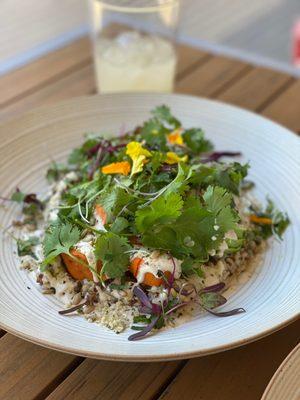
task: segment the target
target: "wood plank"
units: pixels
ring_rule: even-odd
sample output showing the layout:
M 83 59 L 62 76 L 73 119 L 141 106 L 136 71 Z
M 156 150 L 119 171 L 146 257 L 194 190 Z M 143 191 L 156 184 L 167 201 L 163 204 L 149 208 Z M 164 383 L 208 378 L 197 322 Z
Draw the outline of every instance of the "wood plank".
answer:
M 289 75 L 261 67 L 255 68 L 245 75 L 217 97 L 220 100 L 234 104 L 254 111 L 258 110 L 273 98 L 277 96 L 280 92 L 294 81 Z
M 88 38 L 83 38 L 69 45 L 47 55 L 21 68 L 11 72 L 0 78 L 0 86 L 1 100 L 0 107 L 3 107 L 7 104 L 9 104 L 18 98 L 23 97 L 44 85 L 79 67 L 86 65 L 86 63 L 91 63 L 91 46 Z
M 263 110 L 262 114 L 267 117 L 272 119 L 282 124 L 292 130 L 296 132 L 300 133 L 300 80 L 298 80 Z
M 9 334 L 7 334 L 0 339 L 0 398 L 3 400 L 30 400 L 38 398 L 44 398 L 67 375 L 83 360 L 77 357 L 58 352 L 52 351 L 30 343 L 15 337 Z
M 179 362 L 149 363 L 145 364 L 133 363 L 119 363 L 87 359 L 47 397 L 47 400 L 88 400 L 92 399 L 111 400 L 115 399 L 122 400 L 148 400 L 153 399 L 155 395 L 161 391 L 165 384 L 171 380 L 183 364 Z
M 206 52 L 202 51 L 197 48 L 192 47 L 185 45 L 178 45 L 177 48 L 178 65 L 177 66 L 177 76 L 176 74 L 177 80 L 182 79 L 184 75 L 188 74 L 191 71 L 198 66 L 206 62 L 214 56 Z
M 56 75 L 57 79 L 54 79 L 41 87 L 31 91 L 25 95 L 14 99 L 14 101 L 1 108 L 0 115 L 0 120 L 3 122 L 41 105 L 49 105 L 73 97 L 91 94 L 96 92 L 93 65 L 90 64 L 69 72 L 61 77 Z M 195 67 L 207 62 L 212 57 L 203 52 L 199 52 L 196 49 L 183 45 L 178 47 L 179 67 L 179 75 L 182 76 Z
M 208 97 L 215 97 L 235 81 L 242 77 L 246 73 L 251 70 L 251 67 L 243 62 L 220 56 L 216 56 L 207 61 L 204 65 L 201 65 L 179 81 L 176 87 L 176 92 L 195 95 L 200 95 Z
M 196 400 L 206 399 L 215 400 L 259 400 L 268 382 L 282 361 L 299 340 L 300 321 L 297 322 L 286 328 L 266 338 L 246 346 L 230 351 L 207 357 L 190 360 L 168 387 L 159 399 L 163 400 L 183 400 L 181 399 Z
M 49 84 L 19 100 L 12 103 L 0 111 L 0 118 L 2 122 L 12 118 L 36 107 L 42 105 L 49 105 L 73 97 L 91 94 L 95 92 L 95 84 L 93 66 L 89 65 L 81 69 L 80 69 L 53 83 Z

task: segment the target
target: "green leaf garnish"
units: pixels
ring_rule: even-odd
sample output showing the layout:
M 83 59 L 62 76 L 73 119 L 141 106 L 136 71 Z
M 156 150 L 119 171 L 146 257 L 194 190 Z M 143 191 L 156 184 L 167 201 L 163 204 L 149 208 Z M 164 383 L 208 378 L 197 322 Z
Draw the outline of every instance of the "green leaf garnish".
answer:
M 101 273 L 106 275 L 110 278 L 122 277 L 127 269 L 129 265 L 130 258 L 128 253 L 131 248 L 126 239 L 112 232 L 108 232 L 103 234 L 104 235 L 99 236 L 95 244 L 95 252 L 96 258 L 102 262 L 103 266 L 101 270 Z
M 80 231 L 78 227 L 71 224 L 72 223 L 59 221 L 49 226 L 46 231 L 43 243 L 44 258 L 43 265 L 46 265 L 50 263 L 59 255 L 63 253 L 69 254 L 70 248 L 78 242 L 80 238 Z

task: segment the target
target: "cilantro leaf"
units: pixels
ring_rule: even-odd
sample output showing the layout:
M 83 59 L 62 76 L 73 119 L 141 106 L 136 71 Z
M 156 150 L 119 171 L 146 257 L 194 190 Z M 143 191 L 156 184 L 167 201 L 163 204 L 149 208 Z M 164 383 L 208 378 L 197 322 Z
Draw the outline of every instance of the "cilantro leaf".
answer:
M 193 173 L 192 177 L 189 181 L 194 185 L 198 185 L 201 187 L 205 188 L 210 185 L 217 185 L 222 187 L 235 194 L 239 195 L 239 188 L 241 183 L 243 179 L 247 174 L 249 164 L 242 165 L 236 162 L 228 164 L 218 163 L 208 166 L 203 164 L 193 165 Z
M 216 186 L 215 187 L 211 186 L 209 186 L 203 195 L 203 198 L 206 204 L 210 210 L 217 214 L 224 208 L 232 204 L 232 195 L 225 190 L 224 188 Z
M 169 107 L 168 107 L 165 105 L 161 105 L 152 110 L 152 114 L 160 121 L 163 123 L 167 123 L 168 125 L 174 129 L 179 128 L 181 125 L 180 121 L 173 116 L 170 111 Z
M 133 200 L 133 196 L 127 192 L 122 188 L 116 186 L 112 188 L 110 187 L 97 197 L 96 203 L 101 205 L 104 209 L 108 216 L 108 220 L 110 220 L 112 215 L 117 215 L 121 211 L 123 207 L 130 203 Z
M 166 145 L 167 141 L 166 135 L 170 131 L 164 127 L 161 123 L 160 121 L 155 118 L 153 118 L 145 122 L 141 129 L 141 136 L 151 148 L 156 148 L 164 151 L 168 149 Z
M 129 225 L 129 223 L 127 219 L 123 217 L 117 217 L 113 223 L 112 224 L 110 228 L 111 231 L 115 233 L 120 233 L 124 231 Z
M 231 230 L 235 230 L 238 228 L 237 223 L 239 219 L 237 212 L 232 208 L 233 201 L 231 193 L 228 193 L 224 188 L 216 186 L 209 186 L 203 196 L 207 209 L 211 211 L 214 215 L 215 219 L 215 225 L 216 229 L 214 233 L 215 243 L 214 249 L 219 245 L 220 241 L 224 239 L 224 235 L 227 231 Z
M 141 238 L 143 245 L 151 248 L 164 250 L 166 251 L 170 251 L 172 255 L 178 258 L 182 258 L 182 252 L 180 251 L 176 232 L 171 225 L 165 226 L 161 225 L 156 227 L 156 232 L 149 230 L 143 234 Z
M 95 255 L 97 259 L 102 261 L 103 265 L 101 272 L 106 275 L 110 278 L 122 277 L 127 269 L 129 265 L 130 259 L 128 252 L 131 248 L 126 239 L 112 232 L 108 232 L 98 237 L 95 246 Z
M 143 233 L 150 229 L 151 231 L 156 232 L 156 228 L 162 225 L 170 224 L 175 221 L 178 216 L 180 215 L 180 211 L 183 205 L 183 201 L 180 195 L 174 192 L 168 194 L 162 195 L 155 200 L 148 206 L 144 208 L 139 209 L 136 213 L 136 218 L 135 220 L 137 228 L 139 232 Z
M 213 247 L 212 237 L 214 236 L 214 231 L 213 227 L 214 223 L 214 218 L 213 213 L 202 207 L 198 199 L 191 199 L 185 203 L 185 208 L 180 216 L 174 225 L 177 235 L 181 250 L 184 253 L 202 261 L 208 260 L 208 250 Z
M 68 222 L 63 222 L 59 219 L 57 222 L 51 225 L 47 228 L 43 242 L 44 259 L 43 264 L 44 265 L 48 264 L 54 260 L 57 256 L 63 253 L 68 254 L 71 247 L 79 241 L 80 237 L 80 231 L 77 226 L 72 225 Z
M 176 176 L 173 181 L 170 182 L 165 188 L 165 194 L 176 192 L 182 194 L 188 187 L 189 180 L 192 175 L 192 171 L 190 167 L 189 167 L 183 163 L 179 163 L 178 166 L 178 171 Z
M 213 149 L 213 145 L 212 144 L 209 140 L 205 139 L 205 135 L 203 130 L 198 128 L 193 128 L 186 130 L 182 135 L 184 142 L 189 148 L 192 152 L 197 154 L 211 151 Z

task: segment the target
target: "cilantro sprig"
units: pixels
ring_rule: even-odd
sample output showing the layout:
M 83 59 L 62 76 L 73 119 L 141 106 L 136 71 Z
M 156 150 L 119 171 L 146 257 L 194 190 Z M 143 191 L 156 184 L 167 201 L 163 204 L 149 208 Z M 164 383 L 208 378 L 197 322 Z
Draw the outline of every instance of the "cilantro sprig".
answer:
M 44 266 L 53 262 L 56 257 L 63 253 L 71 256 L 70 251 L 71 247 L 75 245 L 79 241 L 80 237 L 80 231 L 78 227 L 68 222 L 64 222 L 60 220 L 50 225 L 46 231 L 43 243 L 44 258 L 43 265 Z

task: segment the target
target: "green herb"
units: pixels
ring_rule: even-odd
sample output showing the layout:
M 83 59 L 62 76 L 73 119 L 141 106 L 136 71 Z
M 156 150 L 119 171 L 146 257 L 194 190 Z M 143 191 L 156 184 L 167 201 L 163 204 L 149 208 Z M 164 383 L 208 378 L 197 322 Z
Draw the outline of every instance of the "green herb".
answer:
M 258 217 L 268 218 L 272 220 L 272 225 L 264 225 L 264 224 L 256 226 L 256 231 L 257 235 L 262 237 L 263 239 L 267 239 L 274 234 L 281 240 L 283 234 L 290 223 L 288 216 L 284 213 L 276 209 L 274 203 L 268 198 L 267 204 L 266 211 L 254 210 Z
M 36 257 L 33 251 L 33 247 L 39 244 L 39 238 L 33 236 L 28 239 L 24 240 L 20 239 L 17 239 L 17 246 L 18 256 L 24 256 L 29 255 L 35 258 L 37 258 Z
M 111 231 L 115 233 L 120 233 L 124 231 L 129 225 L 129 223 L 127 219 L 123 217 L 117 217 L 112 224 L 110 228 Z
M 102 260 L 103 266 L 101 272 L 106 275 L 110 278 L 122 277 L 128 268 L 130 260 L 129 255 L 129 251 L 131 248 L 126 239 L 112 232 L 108 232 L 98 237 L 95 246 L 95 254 L 98 260 Z
M 57 222 L 49 226 L 46 231 L 43 243 L 44 258 L 43 264 L 44 266 L 50 263 L 59 255 L 63 253 L 70 255 L 70 251 L 71 247 L 79 241 L 80 237 L 80 231 L 77 226 L 75 226 L 68 222 L 63 222 L 59 219 Z
M 166 123 L 167 124 L 173 129 L 175 129 L 181 126 L 181 125 L 180 121 L 173 116 L 170 111 L 169 107 L 165 106 L 167 105 L 163 105 L 155 108 L 152 112 L 152 113 L 157 120 L 158 120 L 162 123 Z
M 206 309 L 213 309 L 222 305 L 226 303 L 226 298 L 219 293 L 211 292 L 207 292 L 209 293 L 200 293 L 199 296 L 200 300 L 200 304 Z
M 52 161 L 52 162 L 48 170 L 47 169 L 46 177 L 49 183 L 56 182 L 60 179 L 62 175 L 70 171 L 70 169 L 68 168 L 63 164 Z
M 161 225 L 166 225 L 171 224 L 179 217 L 183 203 L 182 197 L 179 194 L 173 193 L 166 194 L 161 196 L 155 200 L 147 207 L 141 209 L 136 212 L 136 225 L 139 232 L 144 233 L 151 229 L 155 235 Z
M 21 203 L 23 202 L 26 196 L 27 195 L 22 192 L 18 190 L 12 194 L 11 199 L 11 200 L 16 202 Z
M 148 324 L 150 322 L 151 318 L 150 316 L 142 315 L 138 315 L 140 316 L 136 316 L 133 318 L 133 322 L 136 323 L 141 323 Z
M 185 131 L 182 135 L 184 142 L 189 148 L 192 152 L 198 155 L 198 154 L 211 151 L 213 149 L 213 145 L 212 144 L 209 140 L 205 139 L 204 131 L 201 129 L 197 128 L 193 128 Z

